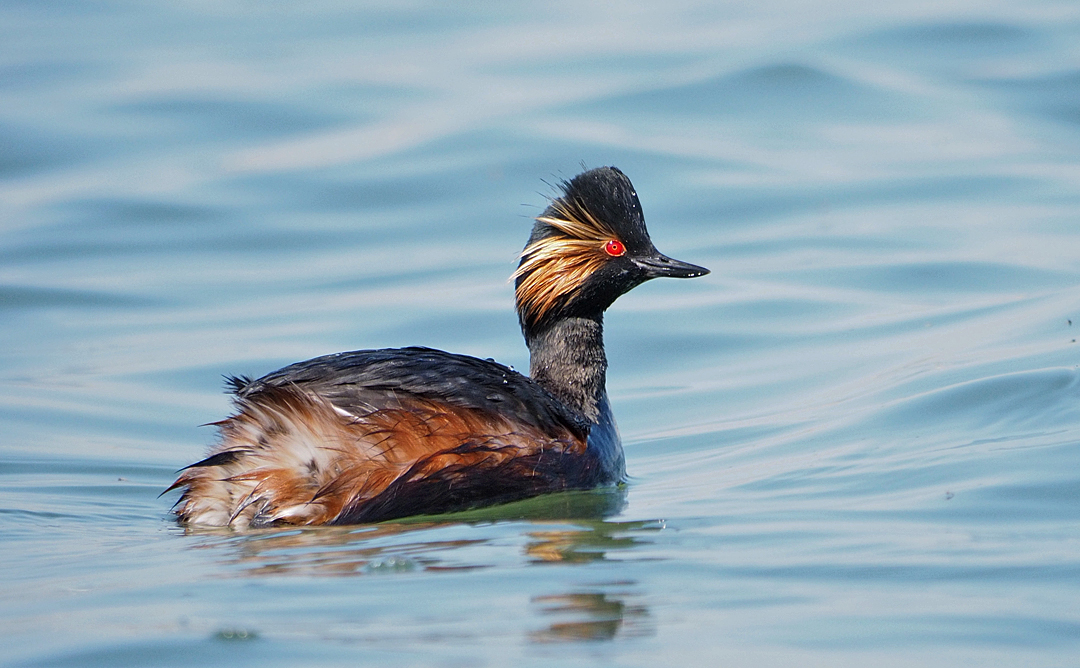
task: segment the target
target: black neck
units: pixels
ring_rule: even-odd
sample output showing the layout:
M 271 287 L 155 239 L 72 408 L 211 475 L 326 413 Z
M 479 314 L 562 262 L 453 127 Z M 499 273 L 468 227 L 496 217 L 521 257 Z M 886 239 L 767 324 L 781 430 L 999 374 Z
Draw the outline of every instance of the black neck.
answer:
M 541 329 L 525 331 L 525 338 L 531 354 L 530 371 L 532 379 L 572 408 L 579 411 L 592 422 L 598 421 L 600 403 L 604 395 L 607 363 L 602 336 L 602 314 L 592 318 L 573 317 L 558 319 L 544 325 Z

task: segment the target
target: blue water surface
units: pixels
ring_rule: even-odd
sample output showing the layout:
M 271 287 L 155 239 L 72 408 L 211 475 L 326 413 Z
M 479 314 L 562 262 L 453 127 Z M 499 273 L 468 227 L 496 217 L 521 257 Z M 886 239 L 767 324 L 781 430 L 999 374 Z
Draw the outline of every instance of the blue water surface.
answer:
M 0 559 L 0 666 L 1074 666 L 1080 663 L 1080 132 L 1080 6 L 1068 1 L 823 2 L 473 3 L 14 1 L 0 4 Z M 704 279 L 651 282 L 619 300 L 606 317 L 610 393 L 627 448 L 628 488 L 554 496 L 461 516 L 347 528 L 185 533 L 168 515 L 176 494 L 157 495 L 215 440 L 209 423 L 229 414 L 222 374 L 260 375 L 293 361 L 358 348 L 424 344 L 529 368 L 507 281 L 531 224 L 559 180 L 604 163 L 619 165 L 635 182 L 657 247 L 714 271 Z

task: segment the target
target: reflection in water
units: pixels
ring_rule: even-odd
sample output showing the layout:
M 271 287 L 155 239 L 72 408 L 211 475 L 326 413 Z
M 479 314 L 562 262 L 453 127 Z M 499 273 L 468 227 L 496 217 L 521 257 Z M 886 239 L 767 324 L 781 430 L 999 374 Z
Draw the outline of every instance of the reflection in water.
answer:
M 590 523 L 580 522 L 576 527 L 531 531 L 527 534 L 530 540 L 526 547 L 526 553 L 532 562 L 542 562 L 585 563 L 603 560 L 607 551 L 631 548 L 641 541 L 628 533 L 660 529 L 663 525 L 657 522 L 633 522 L 619 523 L 595 521 Z
M 532 563 L 585 563 L 603 560 L 607 551 L 629 549 L 642 540 L 634 535 L 662 528 L 657 522 L 613 522 L 604 520 L 620 511 L 625 504 L 625 488 L 556 494 L 507 505 L 434 518 L 427 517 L 367 526 L 253 530 L 240 534 L 217 530 L 191 530 L 209 537 L 221 536 L 236 549 L 226 561 L 248 576 L 297 575 L 343 576 L 417 571 L 464 570 L 488 567 L 508 531 L 516 534 L 521 528 L 510 528 L 511 523 L 528 522 L 536 528 L 523 534 L 528 538 L 523 555 Z M 207 548 L 221 547 L 220 541 L 202 544 Z
M 533 643 L 544 643 L 612 640 L 618 636 L 636 636 L 649 635 L 654 631 L 648 623 L 648 610 L 643 606 L 625 602 L 631 596 L 623 592 L 610 593 L 597 591 L 535 597 L 532 602 L 540 608 L 540 614 L 546 616 L 570 617 L 568 621 L 553 622 L 545 629 L 531 633 L 529 637 Z
M 649 542 L 647 535 L 664 528 L 663 522 L 617 522 L 606 520 L 625 506 L 625 489 L 559 494 L 467 513 L 367 526 L 253 530 L 238 534 L 227 530 L 191 531 L 209 539 L 199 546 L 204 549 L 232 548 L 226 562 L 244 576 L 366 576 L 416 572 L 434 573 L 494 567 L 507 558 L 535 565 L 560 564 L 576 565 L 604 561 L 610 552 L 628 550 Z M 598 641 L 652 634 L 647 607 L 635 602 L 634 581 L 621 581 L 582 586 L 569 592 L 534 596 L 530 600 L 547 627 L 527 633 L 526 641 L 537 644 Z M 506 541 L 515 536 L 527 537 L 524 547 L 517 541 Z
M 419 533 L 435 525 L 428 523 L 412 524 L 388 524 L 358 529 L 354 527 L 323 527 L 283 531 L 268 530 L 250 533 L 238 538 L 236 554 L 227 561 L 241 568 L 241 573 L 248 576 L 297 575 L 341 576 L 401 572 L 423 569 L 452 569 L 475 568 L 480 566 L 450 565 L 439 554 L 484 542 L 480 540 L 430 540 L 419 542 L 396 542 L 387 546 L 384 541 L 412 533 Z

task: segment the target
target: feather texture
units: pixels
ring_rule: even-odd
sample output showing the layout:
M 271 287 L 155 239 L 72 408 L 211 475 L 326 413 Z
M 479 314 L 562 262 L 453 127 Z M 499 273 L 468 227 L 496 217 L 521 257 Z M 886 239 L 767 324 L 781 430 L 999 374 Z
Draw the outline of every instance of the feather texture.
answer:
M 372 522 L 421 513 L 447 512 L 567 489 L 591 487 L 603 482 L 603 466 L 587 449 L 587 433 L 576 420 L 549 419 L 543 426 L 514 418 L 514 411 L 504 414 L 474 406 L 455 405 L 439 396 L 439 388 L 426 386 L 419 370 L 431 367 L 402 351 L 365 351 L 311 360 L 285 374 L 278 372 L 257 381 L 236 380 L 238 413 L 218 424 L 223 439 L 209 457 L 183 470 L 172 488 L 184 487 L 175 511 L 182 523 L 237 527 Z M 551 412 L 559 405 L 527 379 L 495 363 L 419 349 L 448 364 L 469 360 L 476 365 L 469 386 L 496 385 L 517 398 L 525 415 Z M 361 380 L 372 359 L 390 363 L 397 374 L 377 373 L 382 388 Z M 304 381 L 305 369 L 322 382 L 337 387 L 336 404 Z M 514 373 L 517 387 L 490 376 Z M 512 402 L 497 399 L 498 409 Z M 446 364 L 436 368 L 446 377 Z

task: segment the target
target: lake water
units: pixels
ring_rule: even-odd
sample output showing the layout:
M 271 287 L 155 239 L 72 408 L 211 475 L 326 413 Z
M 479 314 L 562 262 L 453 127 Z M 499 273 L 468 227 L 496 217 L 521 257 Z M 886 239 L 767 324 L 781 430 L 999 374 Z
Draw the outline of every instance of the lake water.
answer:
M 7 666 L 1074 666 L 1080 664 L 1080 141 L 1080 7 L 1074 2 L 795 3 L 446 3 L 12 1 L 0 5 L 0 558 L 0 664 Z M 259 374 L 319 354 L 370 347 L 428 345 L 528 368 L 506 278 L 552 184 L 585 166 L 616 164 L 634 180 L 658 249 L 714 271 L 695 281 L 655 281 L 622 298 L 606 317 L 610 389 L 633 480 L 626 490 L 553 496 L 473 515 L 363 527 L 187 534 L 168 515 L 176 493 L 157 498 L 179 468 L 201 457 L 215 438 L 209 423 L 229 413 L 222 374 Z

